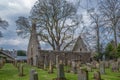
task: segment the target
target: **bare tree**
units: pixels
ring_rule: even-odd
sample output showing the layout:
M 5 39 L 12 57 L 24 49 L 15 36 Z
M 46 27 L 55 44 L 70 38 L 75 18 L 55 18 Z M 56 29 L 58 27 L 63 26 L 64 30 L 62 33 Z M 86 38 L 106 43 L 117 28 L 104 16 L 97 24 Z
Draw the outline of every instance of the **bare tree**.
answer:
M 32 28 L 32 26 L 31 22 L 29 18 L 27 18 L 20 16 L 16 22 L 17 30 L 17 32 L 18 36 L 22 36 L 20 37 L 25 38 L 29 36 L 31 32 Z
M 117 39 L 118 35 L 117 34 L 117 30 L 119 26 L 120 18 L 120 0 L 102 0 L 104 1 L 101 0 L 100 5 L 99 9 L 100 7 L 100 11 L 105 19 L 105 20 L 108 24 L 105 26 L 109 26 L 111 29 L 114 35 L 115 47 L 117 46 Z
M 103 25 L 104 27 L 104 22 L 103 18 L 99 12 L 100 11 L 94 11 L 90 13 L 91 25 L 94 32 L 95 30 L 95 34 L 96 44 L 97 52 L 100 53 L 101 44 L 100 46 L 101 43 L 100 43 L 102 39 L 100 39 L 103 33 L 101 34 L 103 27 L 104 29 Z M 103 37 L 102 36 L 102 38 L 103 38 Z
M 77 27 L 78 23 L 79 25 L 78 16 L 76 16 L 77 9 L 76 6 L 71 3 L 70 3 L 65 0 L 38 0 L 34 6 L 31 11 L 31 18 L 33 19 L 37 19 L 37 24 L 39 27 L 39 36 L 43 42 L 47 42 L 53 49 L 54 50 L 63 50 L 69 46 L 74 40 L 73 39 L 75 30 L 76 30 L 78 26 Z
M 0 28 L 5 29 L 8 27 L 8 22 L 4 20 L 3 21 L 0 17 Z M 0 37 L 2 37 L 2 32 L 0 30 Z

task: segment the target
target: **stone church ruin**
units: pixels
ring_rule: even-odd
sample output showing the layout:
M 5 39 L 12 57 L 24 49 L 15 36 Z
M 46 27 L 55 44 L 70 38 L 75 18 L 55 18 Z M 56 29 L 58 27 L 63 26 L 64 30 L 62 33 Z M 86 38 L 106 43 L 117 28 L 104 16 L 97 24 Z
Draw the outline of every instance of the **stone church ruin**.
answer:
M 74 63 L 78 62 L 85 63 L 90 61 L 90 57 L 91 53 L 87 46 L 81 37 L 81 36 L 78 37 L 73 47 L 74 48 L 68 51 L 63 51 L 47 50 L 41 50 L 40 46 L 39 45 L 38 37 L 36 31 L 36 25 L 34 22 L 32 25 L 32 30 L 31 35 L 29 41 L 27 53 L 28 58 L 27 62 L 28 60 L 28 63 L 34 66 L 41 67 L 39 68 L 44 68 L 45 64 L 46 65 L 48 66 L 51 60 L 52 62 L 52 64 L 55 65 L 61 61 L 64 65 L 68 65 L 73 63 L 71 62 L 76 62 Z

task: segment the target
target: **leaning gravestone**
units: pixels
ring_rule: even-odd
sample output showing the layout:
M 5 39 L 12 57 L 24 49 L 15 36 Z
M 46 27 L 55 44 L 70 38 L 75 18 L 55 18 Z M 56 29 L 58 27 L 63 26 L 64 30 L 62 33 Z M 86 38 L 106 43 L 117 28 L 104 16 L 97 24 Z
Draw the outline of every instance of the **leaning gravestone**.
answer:
M 94 80 L 101 80 L 101 75 L 99 71 L 95 71 L 97 72 L 94 72 L 94 78 L 93 76 Z
M 105 65 L 104 61 L 100 61 L 99 70 L 100 68 L 100 74 L 105 74 Z
M 81 67 L 79 71 L 78 69 L 78 80 L 88 80 L 88 71 L 85 69 L 87 68 Z

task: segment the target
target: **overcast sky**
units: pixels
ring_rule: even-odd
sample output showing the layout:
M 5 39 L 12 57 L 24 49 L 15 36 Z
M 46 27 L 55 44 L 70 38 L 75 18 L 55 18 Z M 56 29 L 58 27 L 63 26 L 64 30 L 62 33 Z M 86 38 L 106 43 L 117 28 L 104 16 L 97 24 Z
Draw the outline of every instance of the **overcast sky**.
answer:
M 25 17 L 29 16 L 29 13 L 31 8 L 34 4 L 36 0 L 0 0 L 0 17 L 5 20 L 8 21 L 9 25 L 10 26 L 6 29 L 8 30 L 2 30 L 3 36 L 5 37 L 0 38 L 0 47 L 2 47 L 6 49 L 12 49 L 10 50 L 15 49 L 22 49 L 26 50 L 28 42 L 28 39 L 23 39 L 17 36 L 16 31 L 16 26 L 15 22 L 18 18 L 20 16 L 25 16 Z
M 0 17 L 5 20 L 8 21 L 9 25 L 10 26 L 6 29 L 8 30 L 2 30 L 3 36 L 5 37 L 0 38 L 0 47 L 4 48 L 5 49 L 11 49 L 9 50 L 16 49 L 22 49 L 27 50 L 28 40 L 29 39 L 22 39 L 22 38 L 17 36 L 16 31 L 16 26 L 15 22 L 18 18 L 20 16 L 28 17 L 30 12 L 31 8 L 37 0 L 0 0 Z M 84 15 L 85 20 L 88 20 L 86 16 L 87 13 L 84 11 L 82 11 Z M 49 48 L 48 45 L 44 44 L 46 45 L 42 45 L 43 48 Z M 75 1 L 73 0 L 67 0 L 70 1 Z M 82 4 L 84 4 L 83 2 Z

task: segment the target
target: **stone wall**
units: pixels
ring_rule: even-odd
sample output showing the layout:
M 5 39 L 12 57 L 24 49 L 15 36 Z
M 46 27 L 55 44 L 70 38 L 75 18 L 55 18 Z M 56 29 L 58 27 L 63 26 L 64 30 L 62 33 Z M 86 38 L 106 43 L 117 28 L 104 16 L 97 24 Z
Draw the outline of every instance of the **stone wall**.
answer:
M 80 61 L 81 63 L 85 63 L 90 62 L 90 57 L 91 53 L 89 52 L 79 52 L 65 51 L 54 51 L 50 50 L 52 51 L 48 50 L 50 51 L 46 50 L 40 50 L 40 56 L 38 56 L 38 61 L 37 59 L 39 67 L 43 66 L 45 61 L 48 65 L 49 63 L 50 59 L 55 66 L 56 62 L 56 57 L 59 56 L 59 60 L 58 58 L 59 62 L 62 61 L 63 63 L 63 64 L 67 65 L 68 62 L 74 60 Z

